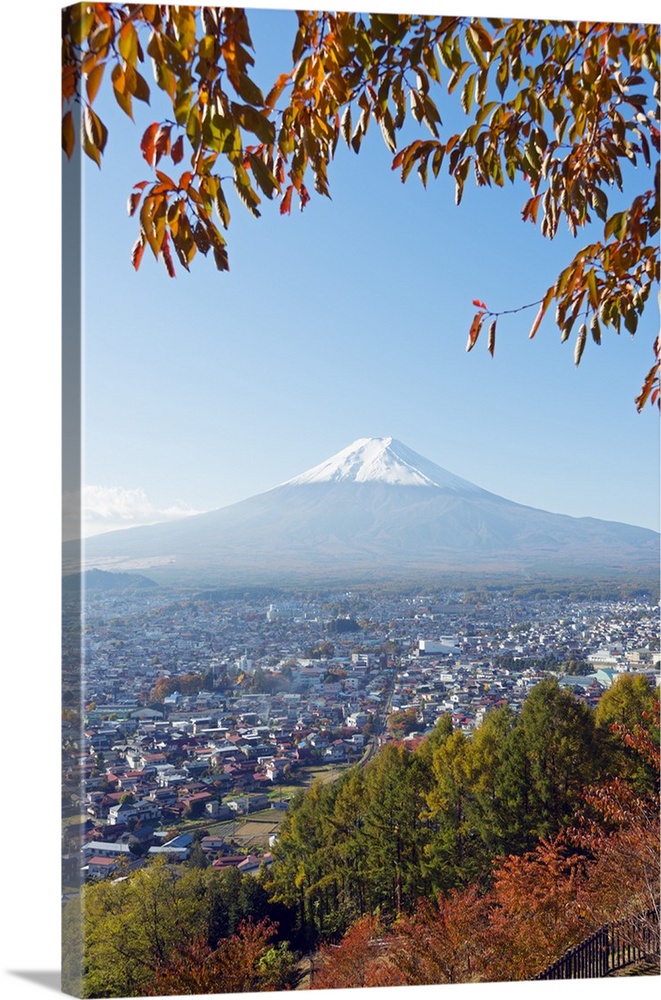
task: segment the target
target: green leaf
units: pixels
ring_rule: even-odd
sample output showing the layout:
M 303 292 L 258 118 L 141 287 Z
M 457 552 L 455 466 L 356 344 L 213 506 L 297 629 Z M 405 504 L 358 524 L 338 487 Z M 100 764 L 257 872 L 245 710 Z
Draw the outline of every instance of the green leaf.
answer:
M 176 91 L 177 81 L 173 72 L 162 62 L 158 62 L 154 61 L 153 65 L 154 71 L 154 76 L 157 84 L 160 89 L 167 93 L 171 100 L 174 100 Z
M 250 104 L 255 106 L 264 107 L 265 102 L 261 89 L 244 73 L 239 73 L 238 77 L 238 81 L 236 89 L 239 95 Z
M 359 60 L 365 68 L 369 68 L 374 63 L 374 54 L 368 32 L 363 30 L 357 32 L 355 42 L 355 49 Z
M 594 310 L 598 309 L 599 303 L 599 297 L 596 279 L 596 274 L 593 268 L 586 275 L 590 304 Z
M 89 48 L 91 52 L 100 53 L 107 45 L 111 39 L 112 31 L 111 26 L 100 22 L 89 37 Z
M 251 169 L 257 183 L 266 196 L 271 199 L 276 192 L 279 192 L 279 186 L 275 178 L 268 167 L 261 158 L 249 152 L 248 157 Z
M 487 64 L 484 54 L 481 48 L 478 34 L 472 25 L 467 28 L 465 36 L 466 45 L 475 63 L 482 68 L 486 68 Z
M 200 58 L 208 62 L 213 62 L 215 57 L 216 47 L 216 37 L 208 32 L 199 40 L 198 51 Z
M 232 104 L 232 112 L 242 128 L 257 136 L 260 141 L 269 145 L 275 141 L 275 124 L 257 110 L 249 105 L 240 105 Z
M 190 118 L 194 116 L 199 124 L 199 117 L 196 107 L 191 113 L 192 95 L 189 90 L 185 90 L 175 96 L 173 108 L 177 124 L 182 125 L 188 125 Z
M 422 58 L 426 68 L 431 78 L 437 83 L 441 83 L 441 78 L 439 66 L 432 48 L 424 47 L 422 53 Z
M 606 239 L 614 235 L 618 240 L 622 240 L 627 228 L 628 216 L 628 211 L 623 211 L 612 215 L 607 222 L 604 230 Z
M 136 31 L 132 21 L 127 21 L 119 31 L 118 42 L 119 51 L 126 63 L 131 66 L 135 66 L 138 56 L 138 39 Z
M 82 45 L 94 21 L 94 11 L 90 9 L 85 9 L 84 4 L 77 4 L 81 12 L 80 16 L 72 21 L 69 30 L 70 35 L 75 44 Z
M 445 150 L 442 146 L 438 146 L 435 151 L 432 160 L 432 171 L 437 179 L 444 157 Z
M 260 213 L 256 206 L 260 203 L 260 199 L 252 188 L 247 172 L 241 165 L 235 166 L 233 181 L 236 191 L 240 199 L 253 216 L 257 218 L 260 217 Z
M 461 97 L 461 106 L 465 114 L 469 114 L 473 102 L 476 79 L 476 74 L 472 73 L 467 79 L 462 90 Z
M 507 89 L 510 77 L 509 70 L 509 63 L 506 55 L 501 61 L 496 74 L 496 84 L 499 92 L 502 97 Z
M 455 172 L 455 204 L 458 206 L 461 202 L 463 194 L 463 190 L 469 167 L 470 167 L 471 157 L 466 157 L 457 168 Z

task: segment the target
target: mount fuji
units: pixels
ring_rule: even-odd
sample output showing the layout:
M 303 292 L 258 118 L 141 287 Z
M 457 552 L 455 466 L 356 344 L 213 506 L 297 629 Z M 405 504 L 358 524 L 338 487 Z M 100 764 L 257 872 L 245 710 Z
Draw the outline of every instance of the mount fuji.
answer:
M 659 572 L 659 534 L 648 529 L 586 517 L 576 518 L 525 506 L 495 495 L 429 461 L 391 437 L 360 439 L 320 464 L 270 490 L 224 508 L 172 522 L 111 532 L 86 539 L 83 546 L 85 568 L 145 571 L 168 579 L 239 582 L 352 582 L 425 577 L 444 572 L 499 572 L 594 573 Z

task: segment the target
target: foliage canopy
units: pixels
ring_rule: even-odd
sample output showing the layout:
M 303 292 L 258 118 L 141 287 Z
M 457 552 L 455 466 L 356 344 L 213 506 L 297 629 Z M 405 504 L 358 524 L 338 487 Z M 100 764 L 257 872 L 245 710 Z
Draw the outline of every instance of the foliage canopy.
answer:
M 150 61 L 155 84 L 171 104 L 171 115 L 149 123 L 139 146 L 153 176 L 136 183 L 129 197 L 129 213 L 138 218 L 138 235 L 131 254 L 136 270 L 147 247 L 175 275 L 175 257 L 187 271 L 197 253 L 211 254 L 219 271 L 230 268 L 225 232 L 230 225 L 229 188 L 255 217 L 264 198 L 278 202 L 280 213 L 290 214 L 294 199 L 304 209 L 314 191 L 330 197 L 328 169 L 341 139 L 357 153 L 372 121 L 378 126 L 403 182 L 415 171 L 423 185 L 445 173 L 453 181 L 458 205 L 470 175 L 479 186 L 498 187 L 522 179 L 530 190 L 520 214 L 551 240 L 563 222 L 574 236 L 592 220 L 602 225 L 602 236 L 581 247 L 536 302 L 496 312 L 477 299 L 466 350 L 472 350 L 484 326 L 488 324 L 488 349 L 493 355 L 499 316 L 535 307 L 532 338 L 552 305 L 563 341 L 576 331 L 574 361 L 579 364 L 588 336 L 600 344 L 604 327 L 634 333 L 659 273 L 659 26 L 645 25 L 375 13 L 300 11 L 290 60 L 265 94 L 253 79 L 255 60 L 247 13 L 240 8 L 82 3 L 63 11 L 63 149 L 71 158 L 77 143 L 100 167 L 109 132 L 94 107 L 103 80 L 110 83 L 118 105 L 131 118 L 135 101 L 149 103 L 151 92 L 144 65 Z M 632 187 L 632 166 L 649 176 L 649 187 L 635 194 L 624 211 L 611 211 L 608 191 Z M 636 401 L 638 408 L 659 400 L 659 338 L 653 364 Z M 463 112 L 465 128 L 455 132 L 444 126 L 441 113 L 452 99 Z M 426 127 L 411 139 L 410 123 Z

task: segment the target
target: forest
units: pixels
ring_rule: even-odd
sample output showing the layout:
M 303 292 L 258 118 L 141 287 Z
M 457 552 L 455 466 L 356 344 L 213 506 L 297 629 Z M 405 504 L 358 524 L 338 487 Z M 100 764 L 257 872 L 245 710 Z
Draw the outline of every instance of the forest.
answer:
M 85 997 L 280 990 L 300 983 L 304 971 L 312 988 L 529 979 L 602 924 L 635 914 L 659 914 L 659 699 L 645 677 L 623 674 L 592 709 L 550 677 L 531 689 L 518 716 L 506 705 L 492 710 L 470 735 L 453 728 L 450 716 L 442 715 L 432 732 L 418 739 L 388 741 L 364 767 L 356 765 L 331 784 L 318 783 L 296 797 L 281 827 L 271 866 L 263 865 L 257 876 L 207 867 L 195 852 L 185 866 L 159 861 L 121 878 L 85 886 L 81 899 L 70 901 L 64 912 L 65 963 L 62 985 L 71 989 L 81 968 L 79 990 Z

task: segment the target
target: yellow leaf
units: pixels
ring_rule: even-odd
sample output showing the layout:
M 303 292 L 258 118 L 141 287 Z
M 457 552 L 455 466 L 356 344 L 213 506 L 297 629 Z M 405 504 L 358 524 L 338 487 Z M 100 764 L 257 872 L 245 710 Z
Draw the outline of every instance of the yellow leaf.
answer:
M 98 63 L 86 77 L 86 88 L 88 100 L 90 104 L 94 101 L 102 79 L 105 66 L 105 63 Z

